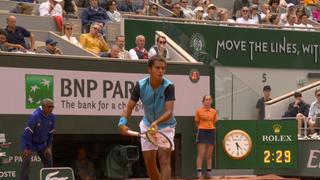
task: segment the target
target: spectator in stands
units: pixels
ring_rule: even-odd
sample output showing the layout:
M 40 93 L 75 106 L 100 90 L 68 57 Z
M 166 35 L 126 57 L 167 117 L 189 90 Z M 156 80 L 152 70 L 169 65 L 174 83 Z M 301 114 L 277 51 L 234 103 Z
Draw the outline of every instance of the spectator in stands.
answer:
M 305 14 L 309 17 L 312 17 L 312 12 L 310 8 L 311 7 L 309 7 L 305 4 L 304 0 L 300 0 L 299 7 L 298 6 L 296 14 L 298 18 L 299 17 L 303 14 Z
M 267 85 L 263 87 L 263 97 L 260 98 L 257 102 L 256 107 L 258 114 L 258 119 L 261 120 L 265 119 L 265 102 L 266 102 L 271 100 L 270 95 L 271 97 L 271 87 L 268 85 Z
M 58 42 L 50 38 L 48 38 L 45 43 L 46 43 L 46 48 L 38 51 L 37 53 L 47 54 L 62 55 L 63 53 L 61 49 L 57 47 L 57 44 Z
M 148 10 L 149 16 L 159 16 L 159 12 L 158 5 L 154 3 L 151 3 L 153 4 L 149 6 L 149 12 Z
M 272 25 L 280 25 L 280 19 L 279 14 L 275 13 L 273 14 L 271 14 L 268 19 L 268 22 Z
M 78 151 L 77 157 L 72 164 L 73 170 L 74 170 L 75 178 L 79 180 L 94 180 L 96 179 L 95 174 L 95 169 L 94 165 L 92 161 L 88 159 L 86 150 L 84 147 L 80 147 Z
M 64 34 L 62 37 L 62 38 L 71 43 L 78 46 L 82 47 L 78 40 L 74 37 L 72 33 L 73 29 L 72 24 L 68 23 L 65 23 L 64 26 L 63 30 Z
M 184 18 L 183 12 L 181 10 L 180 3 L 175 3 L 173 4 L 172 5 L 172 9 L 171 10 L 173 13 L 172 17 L 179 18 Z
M 62 16 L 62 6 L 59 4 L 63 1 L 61 0 L 49 0 L 40 4 L 39 9 L 40 16 Z
M 234 0 L 233 11 L 232 13 L 233 19 L 237 19 L 235 18 L 239 17 L 238 12 L 239 11 L 244 7 L 250 7 L 251 5 L 249 1 L 250 0 Z
M 33 34 L 29 31 L 23 27 L 19 26 L 16 26 L 16 17 L 14 16 L 8 16 L 7 19 L 7 26 L 5 30 L 7 34 L 7 39 L 8 43 L 9 43 L 22 46 L 26 49 L 30 51 L 34 51 L 35 45 L 35 38 Z M 29 38 L 29 40 L 30 44 L 27 44 L 25 40 L 25 37 Z M 20 48 L 18 49 L 23 49 L 21 48 Z
M 287 11 L 286 13 L 282 13 L 280 16 L 280 21 L 282 25 L 286 24 L 287 22 L 287 16 L 288 14 L 292 14 L 295 15 L 296 13 L 296 9 L 294 5 L 295 4 L 289 3 L 291 4 L 287 4 Z
M 259 13 L 258 12 L 258 6 L 254 4 L 250 7 L 250 19 L 251 19 L 253 20 L 255 24 L 260 24 L 261 22 L 261 17 Z
M 78 0 L 76 1 L 77 7 L 86 8 L 90 7 L 90 3 L 89 0 Z
M 14 49 L 18 49 L 16 50 L 23 52 L 27 50 L 22 46 L 19 44 L 12 44 L 7 42 L 7 32 L 6 34 L 5 30 L 0 29 L 0 51 L 10 51 Z
M 316 4 L 316 7 L 314 11 L 313 12 L 313 19 L 319 23 L 320 23 L 320 4 L 318 4 L 320 3 Z
M 130 55 L 128 51 L 126 50 L 125 49 L 125 36 L 123 35 L 119 35 L 117 36 L 116 37 L 116 42 L 115 42 L 116 44 L 119 48 L 119 58 L 124 59 L 124 58 L 126 59 L 130 59 Z
M 305 5 L 307 5 L 307 6 L 314 6 L 319 2 L 318 0 L 303 0 Z M 301 1 L 301 0 L 300 0 Z M 301 3 L 301 2 L 300 3 Z
M 299 0 L 285 0 L 285 1 L 288 7 L 288 4 L 292 3 L 294 5 L 299 5 Z
M 235 23 L 235 22 L 234 20 L 230 18 L 230 12 L 226 10 L 222 10 L 218 12 L 218 21 L 228 22 L 231 23 Z
M 164 7 L 169 10 L 171 10 L 172 6 L 172 0 L 164 0 L 162 1 L 163 7 Z
M 180 0 L 180 6 L 183 13 L 185 17 L 185 18 L 189 19 L 193 19 L 194 15 L 195 15 L 192 9 L 190 8 L 188 3 L 190 2 L 187 0 Z
M 297 18 L 295 14 L 288 14 L 287 17 L 287 23 L 283 26 L 291 26 L 289 27 L 299 26 L 295 23 L 297 22 Z M 290 28 L 288 29 L 292 29 L 294 28 Z M 284 28 L 287 29 L 289 28 Z
M 195 13 L 194 20 L 204 20 L 203 17 L 204 11 L 203 7 L 199 6 L 200 7 L 196 7 L 194 10 L 194 15 Z
M 215 5 L 213 4 L 209 4 L 207 7 L 207 11 L 204 15 L 204 19 L 207 20 L 212 20 L 214 21 L 219 19 L 216 17 L 217 15 L 217 9 Z
M 106 57 L 113 58 L 121 58 L 119 57 L 120 49 L 118 46 L 119 45 L 113 44 L 115 45 L 112 45 L 109 54 L 108 52 Z
M 157 41 L 156 45 L 152 46 L 149 51 L 149 57 L 155 56 L 156 55 L 166 59 L 167 60 L 171 59 L 170 58 L 169 52 L 167 48 L 166 49 L 166 44 L 167 42 L 165 37 L 163 36 L 158 36 L 156 40 L 157 40 Z
M 75 0 L 64 0 L 63 3 L 64 1 L 63 6 L 63 16 L 67 18 L 78 18 L 78 8 L 75 2 Z
M 101 57 L 106 57 L 107 53 L 109 49 L 107 42 L 105 41 L 103 37 L 100 33 L 102 26 L 100 23 L 96 22 L 95 22 L 91 24 L 89 33 L 83 34 L 80 37 L 80 43 L 82 46 L 83 47 L 93 53 Z
M 236 23 L 249 24 L 255 24 L 255 22 L 251 19 L 250 18 L 250 12 L 248 7 L 244 6 L 241 11 L 241 17 L 237 18 Z
M 315 92 L 315 96 L 317 100 L 312 103 L 309 110 L 308 119 L 308 123 L 312 139 L 318 139 L 319 137 L 319 136 L 315 130 L 317 128 L 319 128 L 319 123 L 320 105 L 320 89 L 316 89 Z
M 133 4 L 133 0 L 125 0 L 125 3 L 120 6 L 120 10 L 122 11 L 129 12 L 134 12 L 138 9 L 139 9 L 138 7 Z
M 195 8 L 199 6 L 203 6 L 202 0 L 192 0 L 192 5 L 191 9 L 194 10 Z
M 117 2 L 114 0 L 109 0 L 106 5 L 106 12 L 108 16 L 112 22 L 120 22 L 121 18 L 121 14 L 117 11 Z
M 252 0 L 252 2 L 250 2 L 254 5 L 257 5 L 259 8 L 259 3 L 260 5 L 259 0 Z
M 309 16 L 308 18 L 307 14 L 302 14 L 299 18 L 301 19 L 301 23 L 300 23 L 299 27 L 306 27 L 308 28 L 302 29 L 299 28 L 299 30 L 312 31 L 314 31 L 313 26 L 314 25 L 308 24 Z
M 261 8 L 261 11 L 260 16 L 262 21 L 264 21 L 266 17 L 270 14 L 270 8 L 269 4 L 265 3 L 264 3 Z
M 310 106 L 302 100 L 302 93 L 298 91 L 297 90 L 294 94 L 294 101 L 289 104 L 288 109 L 284 114 L 283 117 L 291 118 L 295 118 L 297 119 L 298 131 L 298 136 L 301 137 L 302 137 L 302 135 L 301 130 L 304 123 L 305 116 L 306 117 L 308 117 L 309 112 L 309 108 Z
M 149 58 L 148 53 L 148 52 L 145 48 L 145 37 L 143 35 L 139 35 L 137 36 L 136 37 L 136 47 L 131 49 L 129 52 L 131 59 L 137 60 L 140 59 L 147 59 Z
M 270 11 L 272 13 L 280 13 L 279 5 L 280 1 L 278 0 L 271 0 L 269 1 Z
M 82 12 L 81 17 L 83 27 L 82 27 L 85 32 L 88 32 L 92 23 L 96 22 L 101 24 L 102 26 L 103 27 L 106 22 L 110 19 L 104 9 L 98 5 L 98 0 L 89 0 L 90 2 L 90 7 L 87 8 Z

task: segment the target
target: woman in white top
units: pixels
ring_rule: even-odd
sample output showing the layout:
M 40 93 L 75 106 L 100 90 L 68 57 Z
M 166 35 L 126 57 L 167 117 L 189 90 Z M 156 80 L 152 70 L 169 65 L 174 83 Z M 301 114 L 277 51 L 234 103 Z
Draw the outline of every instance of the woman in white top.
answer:
M 112 22 L 120 22 L 121 18 L 121 14 L 117 11 L 117 4 L 115 0 L 109 0 L 106 5 L 106 11 L 108 16 Z
M 62 37 L 64 39 L 67 41 L 68 41 L 73 44 L 78 45 L 76 46 L 82 47 L 78 40 L 73 36 L 72 35 L 72 31 L 73 29 L 71 24 L 69 23 L 65 23 L 64 26 L 63 30 L 64 34 Z

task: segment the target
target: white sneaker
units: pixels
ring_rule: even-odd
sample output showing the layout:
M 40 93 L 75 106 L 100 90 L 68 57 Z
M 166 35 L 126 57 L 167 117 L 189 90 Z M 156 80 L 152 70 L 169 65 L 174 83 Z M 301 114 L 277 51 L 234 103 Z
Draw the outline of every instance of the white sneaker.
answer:
M 315 133 L 311 135 L 311 139 L 319 139 L 319 137 L 317 133 Z
M 304 136 L 300 134 L 298 134 L 298 139 L 301 140 L 305 137 Z

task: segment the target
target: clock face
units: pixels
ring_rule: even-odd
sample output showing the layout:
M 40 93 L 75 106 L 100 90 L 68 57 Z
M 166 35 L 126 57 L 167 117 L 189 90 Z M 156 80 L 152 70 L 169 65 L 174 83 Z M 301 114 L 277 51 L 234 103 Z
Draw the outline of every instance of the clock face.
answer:
M 243 159 L 247 157 L 250 153 L 252 148 L 252 142 L 250 137 L 245 131 L 239 130 L 232 130 L 226 134 L 223 140 L 223 146 L 224 150 L 229 157 L 233 159 Z

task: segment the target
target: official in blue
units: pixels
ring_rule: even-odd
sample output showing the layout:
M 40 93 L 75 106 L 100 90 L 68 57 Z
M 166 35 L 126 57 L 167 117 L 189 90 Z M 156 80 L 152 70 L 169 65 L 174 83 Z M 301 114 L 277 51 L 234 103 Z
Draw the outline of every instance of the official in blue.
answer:
M 33 113 L 29 119 L 26 127 L 23 132 L 21 140 L 21 144 L 23 149 L 22 165 L 21 170 L 21 180 L 28 180 L 29 178 L 30 164 L 32 152 L 37 152 L 42 162 L 44 167 L 53 167 L 52 152 L 52 148 L 53 134 L 55 130 L 55 117 L 52 113 L 54 106 L 52 99 L 43 99 L 41 105 L 41 107 L 37 108 Z
M 145 133 L 148 129 L 153 128 L 165 134 L 170 140 L 173 145 L 171 150 L 169 149 L 159 149 L 148 141 L 141 137 L 141 147 L 148 175 L 151 180 L 169 180 L 171 176 L 171 151 L 174 150 L 174 145 L 173 141 L 175 132 L 176 120 L 173 114 L 175 95 L 175 89 L 173 83 L 163 76 L 165 72 L 167 63 L 163 57 L 153 56 L 148 61 L 148 68 L 149 76 L 139 81 L 135 86 L 125 110 L 123 112 L 118 125 L 121 135 L 129 135 L 128 132 L 129 128 L 126 126 L 127 120 L 131 117 L 132 111 L 139 99 L 142 101 L 144 108 L 144 116 L 140 123 L 140 131 Z M 157 155 L 160 166 L 160 173 L 157 167 Z

